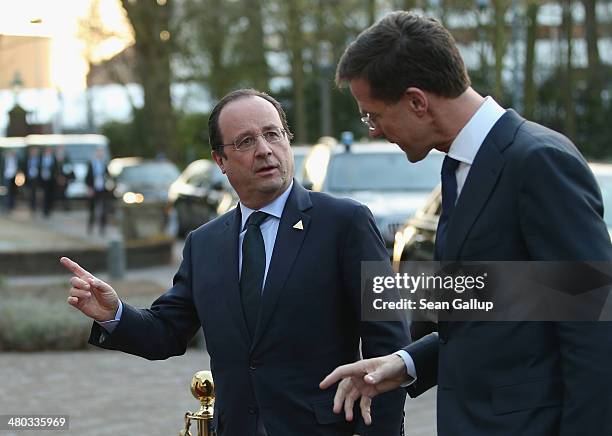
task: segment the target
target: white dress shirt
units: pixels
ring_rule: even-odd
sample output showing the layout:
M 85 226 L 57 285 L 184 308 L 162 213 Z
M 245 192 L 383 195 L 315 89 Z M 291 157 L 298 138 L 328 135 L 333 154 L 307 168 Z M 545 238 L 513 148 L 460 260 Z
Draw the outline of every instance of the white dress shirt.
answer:
M 492 97 L 487 96 L 484 101 L 472 117 L 459 133 L 452 143 L 447 154 L 460 162 L 455 174 L 457 182 L 457 202 L 459 198 L 467 177 L 476 155 L 485 139 L 496 123 L 506 112 Z M 408 375 L 413 378 L 402 387 L 408 386 L 416 380 L 417 376 L 414 362 L 408 352 L 400 350 L 394 354 L 398 354 L 404 361 Z

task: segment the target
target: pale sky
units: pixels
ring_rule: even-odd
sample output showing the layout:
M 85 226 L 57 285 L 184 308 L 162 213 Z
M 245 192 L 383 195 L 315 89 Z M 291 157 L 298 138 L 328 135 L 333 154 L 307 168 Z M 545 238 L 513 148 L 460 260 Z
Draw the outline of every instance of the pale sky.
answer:
M 70 93 L 84 89 L 87 67 L 83 55 L 86 45 L 78 39 L 79 27 L 79 20 L 87 18 L 90 7 L 96 0 L 0 0 L 0 34 L 16 35 L 46 36 L 51 38 L 51 78 L 54 88 Z M 97 58 L 107 58 L 117 53 L 132 41 L 130 29 L 119 0 L 97 0 L 101 19 L 105 27 L 118 35 L 99 47 L 94 54 Z M 41 20 L 38 24 L 32 23 L 33 20 Z

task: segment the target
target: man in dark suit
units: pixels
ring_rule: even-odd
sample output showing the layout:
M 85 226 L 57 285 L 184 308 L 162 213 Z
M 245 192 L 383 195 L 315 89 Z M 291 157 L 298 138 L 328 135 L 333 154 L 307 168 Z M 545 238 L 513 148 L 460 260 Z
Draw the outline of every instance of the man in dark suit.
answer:
M 89 203 L 88 233 L 92 233 L 96 220 L 99 222 L 99 230 L 102 235 L 105 233 L 111 190 L 109 186 L 112 182 L 108 171 L 106 158 L 104 148 L 98 148 L 94 157 L 88 164 L 85 180 L 88 187 Z
M 55 157 L 57 169 L 56 182 L 56 200 L 62 204 L 64 210 L 69 210 L 70 206 L 66 193 L 69 183 L 75 179 L 74 169 L 70 158 L 66 152 L 64 146 L 58 146 L 55 153 Z
M 29 204 L 31 212 L 34 213 L 37 208 L 38 198 L 38 193 L 40 185 L 40 158 L 39 149 L 36 147 L 30 147 L 23 166 L 25 175 L 25 185 L 27 186 L 29 194 Z
M 337 81 L 347 82 L 371 133 L 398 144 L 412 162 L 419 161 L 434 148 L 447 153 L 442 169 L 442 212 L 437 231 L 436 258 L 447 261 L 609 261 L 612 257 L 610 239 L 602 219 L 603 209 L 600 191 L 592 174 L 577 148 L 564 136 L 520 117 L 515 111 L 502 109 L 491 97 L 484 98 L 471 88 L 469 78 L 452 36 L 437 21 L 398 11 L 366 30 L 346 49 L 337 69 Z M 367 398 L 408 383 L 408 392 L 413 398 L 437 384 L 438 434 L 475 436 L 516 435 L 612 435 L 612 326 L 603 322 L 439 322 L 438 330 L 396 353 L 338 368 L 320 384 L 323 389 L 342 378 L 334 411 L 350 407 L 361 394 Z
M 15 206 L 17 190 L 17 186 L 15 182 L 16 177 L 19 170 L 19 161 L 15 150 L 8 149 L 10 150 L 5 151 L 2 157 L 2 163 L 0 166 L 2 180 L 6 190 L 6 207 L 9 212 L 13 210 Z
M 163 359 L 184 353 L 188 342 L 199 328 L 203 327 L 215 382 L 215 425 L 219 435 L 233 436 L 340 435 L 366 434 L 379 435 L 400 435 L 405 392 L 396 389 L 380 400 L 376 428 L 366 428 L 358 417 L 353 424 L 332 413 L 333 393 L 319 391 L 319 379 L 338 365 L 358 360 L 360 344 L 364 356 L 382 356 L 410 341 L 405 322 L 361 322 L 361 262 L 368 260 L 388 262 L 385 246 L 368 209 L 355 201 L 307 191 L 294 180 L 294 161 L 290 143 L 291 135 L 281 105 L 268 95 L 254 90 L 238 90 L 224 97 L 213 110 L 209 122 L 209 132 L 215 160 L 239 195 L 240 203 L 235 209 L 195 230 L 186 239 L 182 263 L 174 279 L 174 286 L 156 301 L 149 310 L 138 310 L 120 302 L 114 290 L 64 257 L 61 262 L 75 273 L 68 302 L 99 322 L 94 324 L 90 343 L 106 348 L 121 350 L 151 359 Z
M 43 214 L 45 217 L 49 217 L 54 205 L 56 186 L 57 167 L 54 154 L 52 147 L 45 147 L 40 162 L 40 184 L 43 194 Z

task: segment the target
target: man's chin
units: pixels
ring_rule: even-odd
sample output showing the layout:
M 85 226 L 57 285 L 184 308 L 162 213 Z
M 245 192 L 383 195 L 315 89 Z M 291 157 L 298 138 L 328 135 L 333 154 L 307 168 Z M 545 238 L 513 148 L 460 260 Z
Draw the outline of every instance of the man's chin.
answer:
M 289 183 L 281 176 L 276 176 L 278 177 L 270 178 L 265 180 L 261 180 L 259 184 L 259 191 L 266 194 L 282 193 L 288 187 Z
M 430 150 L 418 150 L 418 151 L 403 145 L 399 144 L 397 144 L 400 149 L 405 153 L 409 162 L 414 163 L 418 162 L 424 159 L 428 154 Z

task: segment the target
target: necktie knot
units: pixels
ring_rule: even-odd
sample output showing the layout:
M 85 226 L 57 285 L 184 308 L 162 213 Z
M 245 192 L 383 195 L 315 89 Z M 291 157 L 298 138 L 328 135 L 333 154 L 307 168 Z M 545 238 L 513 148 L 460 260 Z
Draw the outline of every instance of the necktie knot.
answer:
M 445 177 L 455 176 L 455 173 L 458 167 L 460 162 L 457 160 L 453 158 L 448 155 L 446 155 L 443 161 L 441 172 L 441 176 L 444 178 Z
M 246 227 L 253 226 L 259 227 L 263 222 L 263 221 L 270 215 L 264 212 L 258 211 L 252 213 L 247 220 L 246 225 Z

